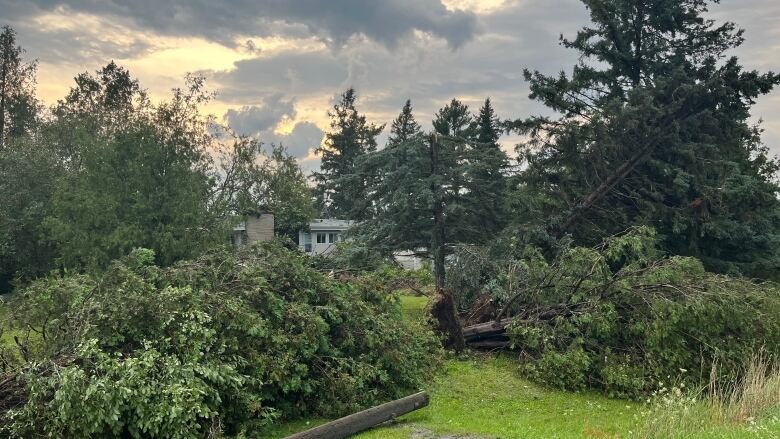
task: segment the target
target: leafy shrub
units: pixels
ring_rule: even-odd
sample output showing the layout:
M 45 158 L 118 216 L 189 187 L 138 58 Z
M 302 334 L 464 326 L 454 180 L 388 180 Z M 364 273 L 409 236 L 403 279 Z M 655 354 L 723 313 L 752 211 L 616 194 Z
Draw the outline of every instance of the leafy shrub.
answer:
M 526 370 L 529 375 L 539 381 L 546 384 L 557 387 L 572 390 L 583 390 L 588 383 L 587 378 L 590 372 L 591 360 L 589 356 L 580 348 L 573 348 L 565 352 L 558 352 L 550 350 L 544 351 L 539 359 L 537 363 L 530 363 L 526 364 Z
M 512 294 L 502 305 L 516 318 L 509 329 L 514 344 L 521 349 L 525 358 L 536 359 L 530 370 L 537 379 L 561 387 L 580 389 L 583 384 L 604 389 L 613 396 L 638 397 L 651 391 L 653 383 L 679 373 L 680 369 L 688 370 L 689 385 L 709 378 L 709 366 L 717 362 L 721 374 L 727 376 L 738 371 L 753 352 L 765 347 L 774 355 L 780 352 L 780 291 L 774 283 L 757 283 L 747 279 L 713 274 L 705 271 L 699 260 L 681 257 L 663 258 L 656 250 L 656 237 L 652 230 L 642 228 L 609 240 L 597 248 L 566 248 L 551 263 L 532 249 L 527 250 L 524 257 L 513 265 L 515 270 L 507 283 Z
M 88 436 L 169 437 L 210 436 L 219 433 L 234 435 L 277 419 L 306 414 L 337 415 L 393 398 L 419 387 L 432 371 L 439 353 L 437 339 L 428 331 L 410 328 L 402 317 L 397 299 L 362 278 L 340 283 L 309 267 L 308 259 L 273 242 L 236 254 L 229 250 L 217 251 L 163 270 L 152 265 L 153 253 L 142 249 L 115 263 L 99 279 L 83 276 L 53 277 L 36 282 L 21 294 L 16 324 L 46 334 L 34 361 L 28 364 L 19 377 L 25 385 L 26 406 L 7 415 L 7 432 L 16 436 L 79 437 Z

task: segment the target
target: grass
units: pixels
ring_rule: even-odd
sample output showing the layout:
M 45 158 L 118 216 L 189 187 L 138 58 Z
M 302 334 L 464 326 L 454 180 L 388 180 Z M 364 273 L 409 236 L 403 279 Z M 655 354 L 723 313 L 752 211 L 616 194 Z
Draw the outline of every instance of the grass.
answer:
M 743 425 L 721 424 L 704 425 L 697 429 L 682 429 L 675 432 L 650 431 L 654 414 L 647 404 L 611 399 L 595 393 L 574 393 L 549 389 L 523 379 L 519 373 L 518 364 L 508 356 L 480 354 L 471 355 L 448 360 L 443 371 L 426 389 L 431 396 L 430 405 L 387 424 L 355 436 L 360 439 L 493 438 L 511 439 L 534 438 L 594 438 L 599 439 L 660 437 L 694 439 L 715 439 L 780 438 L 780 411 L 770 412 L 759 420 L 752 420 Z M 328 421 L 327 419 L 306 419 L 280 424 L 262 433 L 261 438 L 281 438 Z M 427 303 L 427 297 L 401 296 L 401 304 L 408 319 L 419 319 L 424 316 Z
M 680 387 L 673 386 L 656 396 L 656 403 L 650 407 L 645 417 L 645 424 L 641 436 L 649 439 L 673 437 L 710 438 L 754 437 L 780 438 L 780 367 L 765 356 L 758 354 L 749 361 L 741 379 L 735 382 L 721 383 L 716 379 L 716 368 L 713 368 L 712 379 L 708 387 L 697 391 L 682 391 Z

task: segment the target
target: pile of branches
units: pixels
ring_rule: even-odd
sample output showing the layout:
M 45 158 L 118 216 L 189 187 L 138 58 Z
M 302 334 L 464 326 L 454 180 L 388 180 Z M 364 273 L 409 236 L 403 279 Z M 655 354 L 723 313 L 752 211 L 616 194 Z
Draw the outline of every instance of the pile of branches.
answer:
M 653 230 L 642 228 L 607 240 L 597 248 L 567 247 L 549 262 L 536 250 L 528 249 L 522 257 L 507 264 L 499 282 L 506 287 L 494 300 L 501 304 L 489 322 L 463 328 L 468 344 L 477 347 L 518 349 L 529 374 L 543 382 L 565 388 L 599 387 L 616 396 L 638 397 L 649 392 L 658 381 L 685 374 L 684 379 L 696 382 L 708 378 L 711 366 L 717 363 L 722 374 L 731 375 L 737 372 L 753 352 L 764 348 L 780 355 L 780 291 L 775 284 L 708 273 L 697 258 L 663 257 L 656 249 L 656 238 Z
M 439 343 L 432 332 L 411 327 L 401 314 L 400 305 L 370 279 L 356 278 L 349 282 L 338 281 L 310 266 L 310 259 L 273 241 L 237 252 L 222 248 L 166 268 L 157 267 L 153 251 L 140 248 L 113 264 L 99 276 L 67 274 L 37 280 L 16 294 L 6 325 L 17 345 L 0 342 L 0 353 L 7 370 L 0 378 L 0 437 L 201 437 L 253 435 L 278 420 L 301 416 L 337 416 L 403 396 L 429 380 L 439 357 Z

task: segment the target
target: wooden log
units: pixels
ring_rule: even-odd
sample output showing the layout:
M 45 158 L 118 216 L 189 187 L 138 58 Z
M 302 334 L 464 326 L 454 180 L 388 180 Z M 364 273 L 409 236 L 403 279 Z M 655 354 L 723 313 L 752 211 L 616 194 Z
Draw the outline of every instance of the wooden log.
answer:
M 511 343 L 506 340 L 476 340 L 478 341 L 468 342 L 468 346 L 475 349 L 484 349 L 488 350 L 501 349 L 506 349 L 510 347 Z
M 469 326 L 463 328 L 463 336 L 466 341 L 471 341 L 502 334 L 505 332 L 507 326 L 511 323 L 512 319 L 504 319 L 498 322 L 494 321 L 481 324 Z
M 430 398 L 426 392 L 420 392 L 415 394 L 368 409 L 330 422 L 311 429 L 288 436 L 286 439 L 340 439 L 348 437 L 402 415 L 427 406 Z

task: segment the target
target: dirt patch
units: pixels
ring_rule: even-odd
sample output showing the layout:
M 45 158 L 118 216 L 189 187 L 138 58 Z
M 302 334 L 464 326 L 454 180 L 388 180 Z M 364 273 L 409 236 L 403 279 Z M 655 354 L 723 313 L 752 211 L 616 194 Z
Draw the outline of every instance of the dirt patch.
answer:
M 410 439 L 490 439 L 482 436 L 468 435 L 437 435 L 430 430 L 422 428 L 414 427 L 410 436 Z

